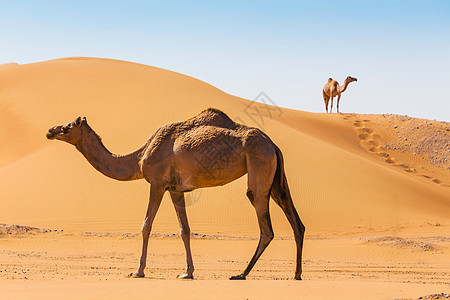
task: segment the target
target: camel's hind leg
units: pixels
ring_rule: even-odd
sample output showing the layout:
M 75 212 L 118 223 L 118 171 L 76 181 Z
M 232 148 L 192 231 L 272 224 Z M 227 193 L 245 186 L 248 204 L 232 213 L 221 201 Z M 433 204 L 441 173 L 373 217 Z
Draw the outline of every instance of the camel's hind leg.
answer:
M 247 276 L 265 249 L 272 240 L 274 236 L 269 213 L 269 195 L 253 195 L 253 192 L 249 189 L 247 193 L 250 200 L 254 206 L 256 211 L 259 225 L 260 229 L 260 239 L 256 250 L 247 267 L 240 275 L 233 276 L 229 279 L 234 280 L 245 280 Z
M 323 92 L 323 96 L 325 105 L 326 112 L 328 113 L 328 111 L 329 97 L 325 94 L 327 93 Z
M 271 189 L 271 195 L 274 201 L 281 207 L 287 218 L 293 230 L 297 247 L 297 258 L 295 275 L 294 279 L 301 280 L 302 266 L 302 256 L 303 242 L 305 230 L 305 226 L 301 221 L 294 206 L 290 192 L 284 168 L 284 160 L 281 152 L 277 147 L 276 151 L 277 157 L 277 171 Z
M 181 236 L 185 247 L 186 255 L 186 259 L 187 265 L 185 273 L 178 276 L 178 278 L 185 279 L 193 279 L 193 275 L 194 267 L 191 253 L 190 242 L 190 228 L 188 222 L 185 205 L 184 193 L 180 192 L 171 192 L 170 193 L 177 215 L 179 221 L 180 229 Z
M 296 269 L 294 279 L 301 280 L 302 268 L 302 253 L 305 228 L 304 224 L 302 223 L 294 206 L 292 200 L 288 199 L 274 199 L 277 204 L 281 207 L 287 218 L 293 230 L 296 244 L 297 248 L 297 252 Z
M 260 239 L 257 248 L 246 269 L 240 274 L 229 279 L 234 280 L 245 280 L 247 276 L 265 249 L 274 237 L 269 211 L 269 194 L 276 168 L 276 160 L 268 156 L 267 158 L 253 159 L 254 160 L 247 159 L 248 177 L 248 188 L 247 195 L 256 211 L 258 222 L 260 229 Z

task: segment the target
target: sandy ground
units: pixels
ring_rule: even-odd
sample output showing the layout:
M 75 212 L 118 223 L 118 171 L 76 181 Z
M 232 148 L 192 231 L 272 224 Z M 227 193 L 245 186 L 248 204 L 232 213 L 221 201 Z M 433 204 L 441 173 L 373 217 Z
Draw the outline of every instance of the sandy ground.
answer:
M 1 298 L 125 298 L 132 293 L 139 298 L 232 299 L 415 299 L 423 296 L 450 292 L 449 238 L 450 204 L 450 123 L 393 115 L 321 114 L 278 108 L 272 100 L 262 97 L 258 103 L 229 95 L 199 80 L 180 74 L 148 66 L 112 60 L 85 58 L 68 58 L 27 65 L 10 64 L 0 65 L 0 224 L 0 280 Z M 107 178 L 95 170 L 73 146 L 44 139 L 49 127 L 71 121 L 79 115 L 85 116 L 111 152 L 123 154 L 139 148 L 153 132 L 163 124 L 192 117 L 207 107 L 220 108 L 236 121 L 260 128 L 267 133 L 283 152 L 287 176 L 296 207 L 307 229 L 304 253 L 304 281 L 293 282 L 295 248 L 289 225 L 280 209 L 271 202 L 271 216 L 276 237 L 256 265 L 246 282 L 231 282 L 226 279 L 242 271 L 256 248 L 259 231 L 254 211 L 245 195 L 246 176 L 226 186 L 195 191 L 187 195 L 188 214 L 193 234 L 192 247 L 196 269 L 195 280 L 186 282 L 174 279 L 184 269 L 184 249 L 179 237 L 177 220 L 169 199 L 164 199 L 155 221 L 150 246 L 147 279 L 129 279 L 124 276 L 136 269 L 141 245 L 139 231 L 147 205 L 149 188 L 145 181 L 120 182 Z
M 186 281 L 174 279 L 184 268 L 184 250 L 179 236 L 170 234 L 156 234 L 151 237 L 147 275 L 146 279 L 131 279 L 124 276 L 133 271 L 137 261 L 141 242 L 139 234 L 123 233 L 102 233 L 96 232 L 74 233 L 7 226 L 0 238 L 1 252 L 0 286 L 7 298 L 26 297 L 31 296 L 80 298 L 120 298 L 135 290 L 138 297 L 204 299 L 216 298 L 221 299 L 296 299 L 304 297 L 318 299 L 408 299 L 438 293 L 449 293 L 450 257 L 448 250 L 450 238 L 442 236 L 449 230 L 440 226 L 425 225 L 420 228 L 410 228 L 398 231 L 395 235 L 370 235 L 350 234 L 338 236 L 308 236 L 305 241 L 304 270 L 303 282 L 292 281 L 294 266 L 295 246 L 291 237 L 279 237 L 274 240 L 261 258 L 246 282 L 229 281 L 227 277 L 237 274 L 244 268 L 257 243 L 257 239 L 229 236 L 192 234 L 192 247 L 196 266 L 195 279 Z M 75 291 L 67 295 L 67 289 Z

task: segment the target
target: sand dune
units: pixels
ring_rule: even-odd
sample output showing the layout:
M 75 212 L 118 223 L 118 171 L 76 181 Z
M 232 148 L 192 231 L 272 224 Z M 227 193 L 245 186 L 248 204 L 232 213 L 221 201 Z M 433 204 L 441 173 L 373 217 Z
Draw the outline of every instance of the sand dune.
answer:
M 296 205 L 310 233 L 325 230 L 349 230 L 359 227 L 394 226 L 398 224 L 414 222 L 442 222 L 450 213 L 450 170 L 430 164 L 425 151 L 412 157 L 400 148 L 386 149 L 386 144 L 404 143 L 400 140 L 395 142 L 395 128 L 380 115 L 318 114 L 273 107 L 229 95 L 199 80 L 173 72 L 143 65 L 113 60 L 86 58 L 67 58 L 32 64 L 11 66 L 0 68 L 0 164 L 0 188 L 1 192 L 0 217 L 1 222 L 77 230 L 138 230 L 148 199 L 148 186 L 144 181 L 130 182 L 116 182 L 95 171 L 75 148 L 67 144 L 47 141 L 44 134 L 52 126 L 70 121 L 79 115 L 87 117 L 89 123 L 99 135 L 112 153 L 127 153 L 139 147 L 162 124 L 192 117 L 207 107 L 215 107 L 223 110 L 233 119 L 265 130 L 284 153 L 288 178 Z M 199 231 L 241 234 L 253 234 L 258 232 L 254 212 L 245 195 L 246 178 L 241 179 L 226 186 L 193 192 L 189 197 L 189 215 L 192 226 Z M 165 200 L 156 220 L 155 231 L 177 230 L 177 222 L 169 201 Z M 289 232 L 289 227 L 280 210 L 274 206 L 272 210 L 275 231 L 282 233 Z M 449 124 L 434 122 L 429 129 L 447 133 Z M 399 119 L 397 127 L 407 122 Z
M 48 297 L 47 288 L 51 286 L 53 297 L 67 297 L 66 288 L 74 288 L 83 292 L 73 297 L 111 298 L 128 296 L 127 289 L 140 289 L 139 297 L 145 297 L 147 290 L 141 288 L 150 282 L 158 298 L 171 298 L 188 293 L 192 299 L 255 297 L 273 299 L 278 297 L 343 298 L 356 297 L 368 299 L 417 297 L 442 292 L 448 287 L 449 255 L 448 223 L 450 212 L 450 127 L 448 123 L 391 115 L 325 114 L 284 109 L 232 96 L 206 83 L 188 76 L 153 67 L 121 61 L 91 58 L 67 58 L 26 65 L 10 64 L 0 65 L 0 207 L 1 279 L 37 280 L 25 287 L 17 282 L 1 288 L 7 297 Z M 137 149 L 163 124 L 190 118 L 209 106 L 221 109 L 234 120 L 264 130 L 283 152 L 287 176 L 296 207 L 307 229 L 304 253 L 304 283 L 293 285 L 291 281 L 273 283 L 273 279 L 289 279 L 293 276 L 294 245 L 290 228 L 280 209 L 271 202 L 272 221 L 276 237 L 258 262 L 249 279 L 260 279 L 260 283 L 232 284 L 224 280 L 244 267 L 255 246 L 259 231 L 254 211 L 246 196 L 246 176 L 226 186 L 195 191 L 187 194 L 188 214 L 193 234 L 193 249 L 197 282 L 157 281 L 174 277 L 183 267 L 183 248 L 179 237 L 177 219 L 169 199 L 164 199 L 153 228 L 149 273 L 152 281 L 126 281 L 123 276 L 133 270 L 137 263 L 141 244 L 139 233 L 148 202 L 149 186 L 145 181 L 121 182 L 110 179 L 97 172 L 74 147 L 65 143 L 46 140 L 45 135 L 49 127 L 71 121 L 78 116 L 86 116 L 91 127 L 101 136 L 106 147 L 113 153 L 124 154 Z M 56 279 L 61 289 L 53 288 Z

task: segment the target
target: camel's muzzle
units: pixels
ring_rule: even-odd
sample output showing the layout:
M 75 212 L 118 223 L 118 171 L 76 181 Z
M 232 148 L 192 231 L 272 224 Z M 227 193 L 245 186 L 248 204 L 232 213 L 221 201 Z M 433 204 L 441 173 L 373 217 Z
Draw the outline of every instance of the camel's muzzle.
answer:
M 55 134 L 49 131 L 46 135 L 46 138 L 50 140 L 55 138 Z
M 48 130 L 47 134 L 46 135 L 47 139 L 51 140 L 56 138 L 56 136 L 60 131 L 61 133 L 60 127 L 61 129 L 61 126 L 58 126 L 54 127 Z

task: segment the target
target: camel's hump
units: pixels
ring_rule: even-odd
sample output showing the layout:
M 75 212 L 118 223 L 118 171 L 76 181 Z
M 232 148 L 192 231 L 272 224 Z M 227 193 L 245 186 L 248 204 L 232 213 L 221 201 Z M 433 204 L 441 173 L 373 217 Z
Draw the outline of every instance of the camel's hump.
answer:
M 224 127 L 228 128 L 233 127 L 237 125 L 233 120 L 231 120 L 227 114 L 220 110 L 215 108 L 209 108 L 204 110 L 196 116 L 189 121 L 191 121 L 195 123 L 195 125 L 204 125 Z
M 198 116 L 204 115 L 209 116 L 224 118 L 231 120 L 226 113 L 219 109 L 210 107 L 204 110 L 197 115 Z

